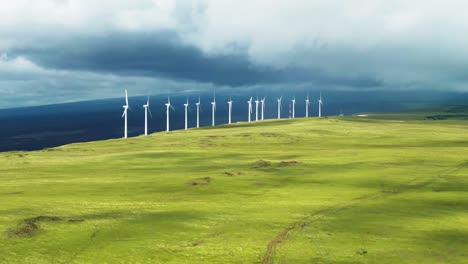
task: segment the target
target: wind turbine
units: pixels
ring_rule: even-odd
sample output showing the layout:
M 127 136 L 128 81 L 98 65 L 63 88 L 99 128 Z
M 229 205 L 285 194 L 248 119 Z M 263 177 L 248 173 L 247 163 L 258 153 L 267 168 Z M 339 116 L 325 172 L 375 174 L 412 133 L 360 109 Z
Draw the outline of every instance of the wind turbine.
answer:
M 251 96 L 248 102 L 247 100 L 248 106 L 248 122 L 251 122 L 252 104 L 252 98 Z
M 200 96 L 199 99 L 197 103 L 196 102 L 197 114 L 197 128 L 199 128 L 199 119 L 200 105 Z
M 263 99 L 261 99 L 261 120 L 264 120 L 264 113 L 265 101 L 266 97 L 263 97 Z
M 279 98 L 277 98 L 278 106 L 278 119 L 282 118 L 281 117 L 281 104 L 282 96 Z
M 258 96 L 255 102 L 256 112 L 256 116 L 255 114 L 256 118 L 256 121 L 258 121 L 258 109 L 260 100 L 259 102 L 258 98 Z
M 308 116 L 309 118 L 309 107 L 310 103 L 309 96 L 307 93 L 307 99 L 305 100 L 306 104 L 306 114 L 305 112 L 307 118 Z
M 124 105 L 123 106 L 124 112 L 123 110 L 122 118 L 124 118 L 124 138 L 127 138 L 128 134 L 127 133 L 127 114 L 129 107 L 128 98 L 127 89 L 125 89 L 125 100 L 126 104 Z
M 145 137 L 148 133 L 148 110 L 151 118 L 152 118 L 151 109 L 150 111 L 149 104 L 149 96 L 147 99 L 147 103 L 143 105 L 143 107 L 145 110 Z
M 295 95 L 291 101 L 292 101 L 292 118 L 295 118 L 295 104 L 296 100 L 295 99 Z
M 166 114 L 167 118 L 166 125 L 166 131 L 169 132 L 170 128 L 170 124 L 169 120 L 170 122 L 169 116 L 170 118 L 169 112 L 170 114 L 170 109 L 171 107 L 174 111 L 175 110 L 172 106 L 170 102 L 170 99 L 168 95 L 168 102 L 164 105 L 166 105 Z
M 188 97 L 187 96 L 187 100 L 185 104 L 184 103 L 185 111 L 185 130 L 189 129 L 188 128 L 188 114 L 187 110 L 191 111 L 189 105 L 188 101 Z
M 322 107 L 323 103 L 322 99 L 322 95 L 320 92 L 320 97 L 318 101 L 318 107 L 319 105 L 318 113 L 318 117 L 321 117 L 322 115 Z
M 231 124 L 231 120 L 232 106 L 232 102 L 233 102 L 231 98 L 231 96 L 228 102 L 229 109 L 228 112 L 229 116 L 228 117 L 228 124 Z
M 216 108 L 215 93 L 213 96 L 213 102 L 211 102 L 212 106 L 212 126 L 215 126 L 215 114 Z

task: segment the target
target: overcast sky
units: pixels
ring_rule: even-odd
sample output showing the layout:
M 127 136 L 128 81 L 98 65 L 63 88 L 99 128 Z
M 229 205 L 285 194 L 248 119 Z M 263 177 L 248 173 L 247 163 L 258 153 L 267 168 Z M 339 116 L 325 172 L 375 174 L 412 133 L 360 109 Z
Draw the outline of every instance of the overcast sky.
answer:
M 468 1 L 393 0 L 286 0 L 179 0 L 34 0 L 0 0 L 0 108 L 116 97 L 121 96 L 125 87 L 131 95 L 203 91 L 269 88 L 273 89 L 346 90 L 415 90 L 468 91 L 468 20 L 466 16 Z

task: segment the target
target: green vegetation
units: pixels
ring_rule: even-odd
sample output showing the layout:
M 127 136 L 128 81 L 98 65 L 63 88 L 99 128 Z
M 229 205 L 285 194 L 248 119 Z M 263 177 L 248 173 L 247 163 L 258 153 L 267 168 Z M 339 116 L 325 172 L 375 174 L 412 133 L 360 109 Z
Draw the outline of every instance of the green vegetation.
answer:
M 369 118 L 393 120 L 468 120 L 468 105 L 453 105 L 455 106 L 438 107 L 422 109 L 416 109 L 411 111 L 407 111 L 400 113 L 372 114 L 369 115 Z
M 374 115 L 367 118 L 353 117 L 272 121 L 154 134 L 144 137 L 75 144 L 41 151 L 0 153 L 0 263 L 323 263 L 468 263 L 468 122 L 458 120 L 426 121 L 403 118 L 399 120 L 384 120 L 386 116 Z

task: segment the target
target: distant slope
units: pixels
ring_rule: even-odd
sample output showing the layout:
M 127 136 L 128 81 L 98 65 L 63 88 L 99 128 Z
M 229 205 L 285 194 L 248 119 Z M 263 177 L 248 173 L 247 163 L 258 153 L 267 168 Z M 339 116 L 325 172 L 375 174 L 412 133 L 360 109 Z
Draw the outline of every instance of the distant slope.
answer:
M 456 106 L 450 106 L 438 109 L 435 109 L 436 114 L 429 115 L 425 118 L 427 119 L 436 120 L 445 120 L 449 119 L 462 120 L 468 120 L 468 105 L 458 105 Z
M 0 263 L 319 263 L 467 263 L 466 246 L 468 242 L 468 157 L 468 121 L 452 120 L 378 120 L 362 117 L 318 118 L 242 123 L 220 127 L 156 133 L 149 136 L 74 144 L 40 151 L 0 153 Z
M 123 134 L 122 106 L 124 102 L 123 98 L 118 98 L 40 106 L 6 109 L 0 109 L 0 151 L 23 150 L 36 150 L 58 146 L 71 143 L 121 138 Z M 444 104 L 454 104 L 467 101 L 468 95 L 458 93 L 409 91 L 405 92 L 377 91 L 329 91 L 323 93 L 325 105 L 322 110 L 323 116 L 335 116 L 342 112 L 347 115 L 363 112 L 394 112 Z M 305 117 L 305 96 L 309 92 L 311 103 L 309 110 L 309 116 L 317 116 L 318 107 L 317 102 L 319 92 L 305 91 L 300 92 L 282 91 L 267 89 L 254 91 L 259 97 L 266 96 L 265 113 L 265 119 L 273 119 L 277 117 L 277 107 L 276 96 L 283 96 L 283 106 L 282 117 L 287 119 L 289 112 L 289 103 L 293 96 L 297 97 L 295 113 L 296 117 Z M 229 98 L 234 99 L 232 117 L 233 122 L 247 121 L 247 99 L 254 94 L 251 90 L 240 90 L 236 92 L 230 91 L 217 91 L 217 101 L 216 124 L 226 124 L 228 120 L 228 106 L 227 102 Z M 137 136 L 143 134 L 144 114 L 142 105 L 146 102 L 146 96 L 130 97 L 129 103 L 133 111 L 129 111 L 128 126 L 129 136 Z M 148 122 L 150 132 L 162 131 L 166 129 L 165 103 L 168 95 L 155 95 L 150 97 L 150 102 L 153 118 Z M 201 101 L 200 126 L 211 126 L 211 103 L 213 94 L 209 92 L 200 94 L 188 94 L 192 110 L 195 110 L 195 103 L 200 95 Z M 186 101 L 188 95 L 172 94 L 170 99 L 176 111 L 171 112 L 171 130 L 184 128 L 184 114 L 183 105 Z M 190 111 L 187 125 L 193 128 L 196 124 L 196 111 Z
M 449 106 L 426 108 L 418 109 L 407 111 L 398 112 L 390 113 L 365 113 L 365 117 L 371 119 L 376 119 L 399 120 L 468 120 L 468 105 L 453 105 Z

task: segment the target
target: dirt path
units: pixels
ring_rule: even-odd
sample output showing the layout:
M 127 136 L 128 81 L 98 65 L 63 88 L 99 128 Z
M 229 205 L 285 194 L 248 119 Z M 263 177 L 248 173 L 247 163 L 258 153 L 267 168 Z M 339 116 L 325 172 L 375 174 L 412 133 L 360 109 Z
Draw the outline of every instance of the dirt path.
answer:
M 397 195 L 404 192 L 417 189 L 422 188 L 434 182 L 441 177 L 448 176 L 468 166 L 468 162 L 465 162 L 456 166 L 435 174 L 428 180 L 416 183 L 417 179 L 414 179 L 404 184 L 398 186 L 399 192 L 397 193 L 386 193 L 381 191 L 364 195 L 354 199 L 346 203 L 334 205 L 317 211 L 293 223 L 282 231 L 272 240 L 268 244 L 262 263 L 267 264 L 273 263 L 274 258 L 274 254 L 277 248 L 283 244 L 288 240 L 294 239 L 294 235 L 308 225 L 321 219 L 326 216 L 331 215 L 342 210 L 350 208 L 368 200 L 386 197 L 392 195 Z

